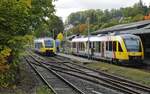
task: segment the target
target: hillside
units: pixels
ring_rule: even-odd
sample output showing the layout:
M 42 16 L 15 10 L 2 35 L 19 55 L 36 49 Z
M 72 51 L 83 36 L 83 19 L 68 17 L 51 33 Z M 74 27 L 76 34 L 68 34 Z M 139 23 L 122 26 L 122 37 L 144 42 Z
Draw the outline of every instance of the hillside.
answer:
M 112 10 L 105 9 L 107 10 L 95 9 L 97 10 L 92 9 L 84 11 L 80 11 L 75 13 L 71 13 L 68 17 L 66 21 L 66 25 L 73 25 L 73 28 L 69 29 L 69 35 L 76 34 L 85 34 L 86 36 L 87 32 L 88 25 L 87 22 L 87 18 L 89 18 L 89 24 L 90 22 L 89 28 L 90 26 L 90 32 L 92 32 L 101 29 L 113 26 L 119 24 L 123 24 L 128 23 L 135 22 L 139 21 L 144 20 L 146 14 L 147 16 L 150 12 L 150 6 L 145 6 L 141 0 L 139 2 L 134 4 L 133 6 L 129 7 L 122 8 L 118 9 L 110 9 Z

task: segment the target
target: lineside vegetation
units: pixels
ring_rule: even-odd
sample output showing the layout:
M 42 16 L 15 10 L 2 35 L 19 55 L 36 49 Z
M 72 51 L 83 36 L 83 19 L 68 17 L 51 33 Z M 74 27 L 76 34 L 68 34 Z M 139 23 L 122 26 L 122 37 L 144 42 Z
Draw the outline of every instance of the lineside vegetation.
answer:
M 42 34 L 44 35 L 51 34 L 51 31 L 53 31 L 55 27 L 56 28 L 53 24 L 54 22 L 60 26 L 60 28 L 55 30 L 58 34 L 63 28 L 63 24 L 60 18 L 55 15 L 54 13 L 55 11 L 53 3 L 52 5 L 53 0 L 0 0 L 0 88 L 2 87 L 6 87 L 14 85 L 19 78 L 19 74 L 20 56 L 21 52 L 25 51 L 27 45 L 31 44 L 34 37 L 43 37 Z M 47 20 L 44 18 L 48 18 Z M 42 31 L 42 27 L 44 28 Z M 56 22 L 58 21 L 59 23 Z

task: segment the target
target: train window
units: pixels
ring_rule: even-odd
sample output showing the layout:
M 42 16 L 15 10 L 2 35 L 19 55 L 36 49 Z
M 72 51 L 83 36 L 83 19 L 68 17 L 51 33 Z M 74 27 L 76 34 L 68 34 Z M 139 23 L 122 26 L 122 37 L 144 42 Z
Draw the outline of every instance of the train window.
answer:
M 118 41 L 118 50 L 119 52 L 123 52 L 122 48 L 120 43 Z
M 52 48 L 53 46 L 54 45 L 52 40 L 46 40 L 44 41 L 45 47 L 46 48 Z
M 101 43 L 99 42 L 95 42 L 95 52 L 100 52 L 101 47 Z
M 82 48 L 82 43 L 80 41 L 80 45 L 81 49 L 79 50 L 82 50 L 83 46 Z
M 106 49 L 108 52 L 109 48 L 109 42 L 107 40 L 106 45 Z
M 127 51 L 131 52 L 135 52 L 142 51 L 139 49 L 141 49 L 140 45 L 140 41 L 138 39 L 132 38 L 128 38 L 124 39 L 125 44 L 127 49 Z
M 93 43 L 89 42 L 89 48 L 91 48 L 91 44 Z
M 76 48 L 76 43 L 73 43 L 73 48 Z
M 81 43 L 79 41 L 79 47 L 78 45 L 80 51 L 81 49 Z
M 39 49 L 42 48 L 42 43 L 35 43 L 35 48 Z
M 83 43 L 81 43 L 81 50 L 83 50 Z
M 85 46 L 83 42 L 83 50 L 85 50 Z
M 82 47 L 83 47 L 82 49 L 84 52 L 85 48 L 84 43 L 82 43 Z
M 142 50 L 142 47 L 140 42 L 139 44 L 139 52 L 143 51 Z
M 79 47 L 79 42 L 76 43 L 77 46 L 77 50 L 81 49 Z
M 113 51 L 116 51 L 116 41 L 113 41 Z
M 77 43 L 74 43 L 74 48 L 76 48 Z
M 99 48 L 98 47 L 98 52 L 101 52 L 101 42 L 98 42 Z
M 82 50 L 83 46 L 82 48 L 82 43 L 80 41 L 80 45 L 81 49 L 79 50 Z
M 112 46 L 113 44 L 112 43 L 114 42 L 110 41 L 109 42 L 109 51 L 112 51 Z
M 76 43 L 74 43 L 74 48 L 76 48 Z
M 79 50 L 83 51 L 85 47 L 84 48 L 84 43 L 80 42 L 79 43 Z
M 82 43 L 80 41 L 80 50 L 82 50 L 83 46 L 82 48 Z
M 34 48 L 37 48 L 36 45 L 37 44 L 34 44 Z
M 95 48 L 95 42 L 93 42 L 93 44 L 92 48 Z
M 81 42 L 79 42 L 79 48 L 81 51 L 82 47 Z
M 77 43 L 77 48 L 79 51 L 79 43 L 77 41 L 76 45 Z
M 95 52 L 98 52 L 98 42 L 95 42 Z
M 81 50 L 81 43 L 79 41 L 79 50 Z
M 74 43 L 74 48 L 76 48 L 76 43 Z

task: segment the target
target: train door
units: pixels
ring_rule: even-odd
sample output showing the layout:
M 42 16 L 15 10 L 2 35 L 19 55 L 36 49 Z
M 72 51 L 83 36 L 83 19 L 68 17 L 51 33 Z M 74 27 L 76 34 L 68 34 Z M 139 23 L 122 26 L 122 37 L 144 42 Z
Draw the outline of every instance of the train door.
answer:
M 117 46 L 117 41 L 113 41 L 113 48 L 112 46 L 113 54 L 113 58 L 114 60 L 116 56 Z
M 79 53 L 79 43 L 77 41 L 76 46 L 77 49 L 76 52 Z
M 95 42 L 91 42 L 91 56 L 94 56 L 95 50 Z
M 104 57 L 105 53 L 105 42 L 101 42 L 101 57 Z
M 106 41 L 105 44 L 106 49 L 104 55 L 105 53 L 105 57 L 108 58 L 109 56 L 109 41 Z
M 119 41 L 117 41 L 117 49 L 116 58 L 119 59 L 123 58 L 124 56 L 123 50 Z
M 95 52 L 94 50 L 94 56 L 97 58 L 101 57 L 101 42 L 97 41 L 99 42 L 95 42 L 95 50 L 94 48 Z
M 106 58 L 112 59 L 110 58 L 113 58 L 114 54 L 113 53 L 113 42 L 111 41 L 107 41 L 106 44 L 106 54 L 105 52 Z

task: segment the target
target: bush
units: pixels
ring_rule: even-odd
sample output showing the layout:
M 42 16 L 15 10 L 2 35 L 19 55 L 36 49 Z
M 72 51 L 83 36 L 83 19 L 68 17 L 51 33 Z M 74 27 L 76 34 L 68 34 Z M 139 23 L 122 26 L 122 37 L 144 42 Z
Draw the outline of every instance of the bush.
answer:
M 14 85 L 15 84 L 20 80 L 18 80 L 19 78 L 19 74 L 20 76 L 18 69 L 19 68 L 13 65 L 4 65 L 6 66 L 2 68 L 5 68 L 5 71 L 2 72 L 1 70 L 0 75 L 0 88 L 8 87 L 9 85 L 9 87 Z
M 1 63 L 0 61 L 0 66 L 5 65 L 6 65 L 8 57 L 10 56 L 11 50 L 10 48 L 4 48 L 0 53 L 0 59 Z
M 0 87 L 6 87 L 10 85 L 16 81 L 16 79 L 18 71 L 18 66 L 17 66 L 19 62 L 18 58 L 21 51 L 24 50 L 24 45 L 29 42 L 33 38 L 30 36 L 26 34 L 30 34 L 30 30 L 29 28 L 31 24 L 29 12 L 30 12 L 30 10 L 24 2 L 21 2 L 17 0 L 1 0 L 0 3 Z

